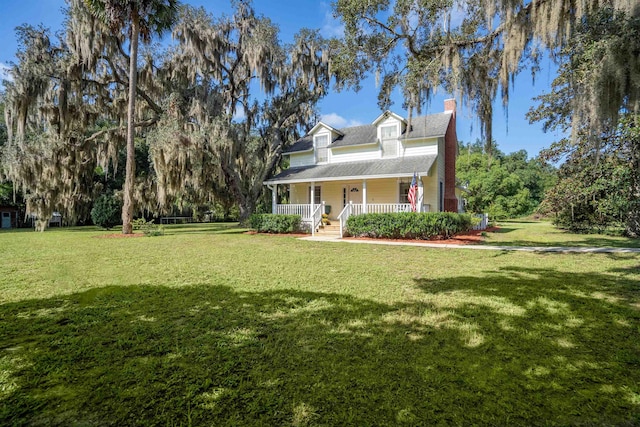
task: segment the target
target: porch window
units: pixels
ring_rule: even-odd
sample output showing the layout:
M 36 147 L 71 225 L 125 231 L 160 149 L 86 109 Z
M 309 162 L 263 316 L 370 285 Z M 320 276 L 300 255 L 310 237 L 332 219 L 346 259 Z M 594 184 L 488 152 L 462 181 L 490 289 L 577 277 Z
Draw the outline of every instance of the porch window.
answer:
M 313 200 L 314 205 L 318 205 L 321 204 L 322 200 L 321 193 L 321 186 L 315 186 L 314 193 L 314 202 Z M 311 186 L 309 186 L 308 191 L 308 199 L 310 203 L 311 201 Z
M 410 203 L 408 199 L 408 194 L 410 187 L 411 184 L 408 182 L 401 182 L 399 185 L 399 203 Z
M 321 135 L 315 137 L 315 145 L 316 161 L 317 163 L 324 162 L 328 162 L 328 147 L 329 139 L 328 135 Z

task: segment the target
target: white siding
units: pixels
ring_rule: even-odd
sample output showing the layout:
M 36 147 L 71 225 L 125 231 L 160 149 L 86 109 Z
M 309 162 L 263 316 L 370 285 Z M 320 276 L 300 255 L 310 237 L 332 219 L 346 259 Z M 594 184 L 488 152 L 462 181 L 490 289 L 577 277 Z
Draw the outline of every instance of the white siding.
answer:
M 433 139 L 418 141 L 407 141 L 402 143 L 402 147 L 400 152 L 402 156 L 408 157 L 412 156 L 416 156 L 431 155 L 438 154 L 439 148 L 439 138 L 433 138 Z
M 313 151 L 306 152 L 297 154 L 290 154 L 290 167 L 298 167 L 312 165 L 314 164 L 315 160 Z
M 331 163 L 340 163 L 358 161 L 378 159 L 382 156 L 378 145 L 368 145 L 363 147 L 347 147 L 330 149 L 330 155 Z

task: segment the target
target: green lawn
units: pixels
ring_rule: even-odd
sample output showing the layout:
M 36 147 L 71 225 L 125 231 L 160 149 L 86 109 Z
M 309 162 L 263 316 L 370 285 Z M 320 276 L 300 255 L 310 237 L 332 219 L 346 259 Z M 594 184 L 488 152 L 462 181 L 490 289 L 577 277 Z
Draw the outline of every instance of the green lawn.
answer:
M 640 254 L 552 254 L 458 250 L 301 241 L 291 237 L 243 234 L 243 230 L 223 225 L 193 225 L 168 227 L 165 237 L 98 239 L 105 232 L 87 228 L 53 230 L 41 233 L 25 231 L 0 233 L 0 425 L 92 426 L 97 425 L 294 425 L 639 425 L 640 413 Z
M 567 246 L 584 247 L 588 246 L 597 247 L 619 247 L 640 248 L 640 239 L 634 239 L 617 236 L 612 236 L 601 234 L 576 234 L 556 228 L 549 221 L 519 220 L 503 221 L 498 223 L 498 230 L 494 232 L 488 232 L 485 244 L 494 245 L 521 246 Z

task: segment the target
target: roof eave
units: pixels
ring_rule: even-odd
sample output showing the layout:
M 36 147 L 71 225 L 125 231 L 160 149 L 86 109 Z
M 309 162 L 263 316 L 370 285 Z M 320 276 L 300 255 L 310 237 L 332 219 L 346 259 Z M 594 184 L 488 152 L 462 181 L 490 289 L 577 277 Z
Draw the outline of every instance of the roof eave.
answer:
M 428 139 L 436 138 L 445 137 L 446 134 L 438 134 L 436 135 L 432 135 L 415 137 L 407 138 L 400 137 L 399 140 L 402 141 L 414 141 Z
M 268 180 L 263 182 L 263 185 L 287 184 L 319 182 L 340 181 L 347 181 L 369 179 L 378 179 L 399 178 L 412 177 L 414 172 L 408 172 L 406 173 L 402 173 L 378 175 L 360 175 L 337 177 L 332 177 L 309 179 L 290 179 Z M 417 174 L 421 176 L 429 176 L 428 171 L 416 171 Z
M 283 152 L 282 155 L 287 155 L 301 153 L 311 152 L 315 149 L 311 148 L 308 148 L 310 149 L 292 151 Z
M 375 145 L 379 145 L 379 141 L 375 141 L 371 142 L 357 144 L 353 144 L 343 145 L 334 146 L 330 145 L 329 148 L 334 149 L 349 148 L 366 146 Z

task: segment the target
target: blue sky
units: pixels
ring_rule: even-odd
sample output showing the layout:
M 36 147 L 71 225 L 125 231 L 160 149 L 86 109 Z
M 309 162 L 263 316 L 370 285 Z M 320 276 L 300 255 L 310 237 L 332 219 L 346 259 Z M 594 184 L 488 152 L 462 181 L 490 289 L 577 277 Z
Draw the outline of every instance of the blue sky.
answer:
M 515 80 L 508 111 L 508 120 L 499 99 L 494 106 L 494 137 L 500 149 L 507 153 L 524 149 L 533 157 L 563 135 L 545 134 L 539 124 L 530 125 L 524 115 L 534 103 L 532 98 L 548 90 L 549 85 L 555 76 L 551 71 L 543 69 L 537 76 L 535 86 L 526 71 Z M 17 45 L 14 28 L 25 23 L 33 25 L 43 24 L 54 32 L 61 28 L 63 19 L 61 9 L 64 5 L 64 0 L 0 0 L 0 41 L 0 71 L 15 60 Z M 281 28 L 281 40 L 288 42 L 301 27 L 320 29 L 323 36 L 336 36 L 341 34 L 341 24 L 333 18 L 329 1 L 289 0 L 270 1 L 254 0 L 254 7 L 257 12 L 268 17 Z M 352 91 L 332 92 L 320 102 L 319 109 L 325 122 L 337 128 L 353 125 L 371 123 L 381 112 L 377 105 L 377 90 L 373 77 L 363 82 L 361 90 L 357 93 Z M 480 125 L 468 107 L 458 104 L 458 139 L 465 142 L 472 142 L 480 137 Z M 202 6 L 214 15 L 231 13 L 230 0 L 182 0 L 195 6 Z M 452 95 L 440 92 L 433 99 L 425 112 L 435 113 L 443 111 L 443 100 Z M 402 98 L 398 93 L 390 110 L 406 117 L 407 112 L 402 109 Z

